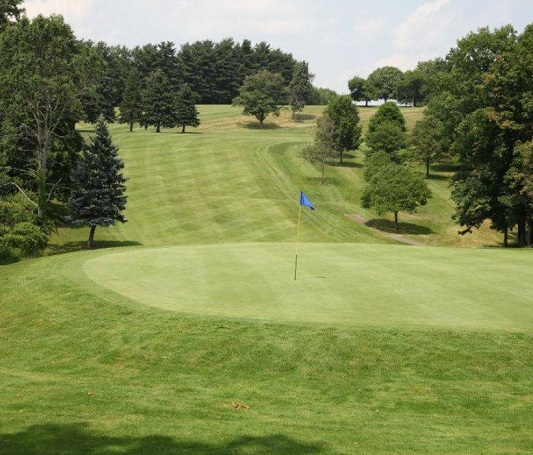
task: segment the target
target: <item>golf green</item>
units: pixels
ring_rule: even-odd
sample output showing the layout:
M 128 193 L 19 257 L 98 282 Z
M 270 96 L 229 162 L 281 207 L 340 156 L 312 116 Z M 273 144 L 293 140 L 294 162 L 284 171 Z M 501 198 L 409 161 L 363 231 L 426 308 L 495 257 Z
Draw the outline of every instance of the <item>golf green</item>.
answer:
M 82 270 L 92 282 L 141 304 L 178 312 L 221 317 L 254 319 L 268 321 L 351 325 L 426 326 L 485 329 L 528 330 L 533 329 L 533 281 L 531 277 L 533 258 L 531 251 L 482 249 L 470 250 L 446 248 L 354 244 L 300 244 L 297 280 L 294 279 L 295 247 L 290 244 L 221 244 L 201 246 L 178 246 L 163 248 L 141 249 L 104 254 L 85 260 Z

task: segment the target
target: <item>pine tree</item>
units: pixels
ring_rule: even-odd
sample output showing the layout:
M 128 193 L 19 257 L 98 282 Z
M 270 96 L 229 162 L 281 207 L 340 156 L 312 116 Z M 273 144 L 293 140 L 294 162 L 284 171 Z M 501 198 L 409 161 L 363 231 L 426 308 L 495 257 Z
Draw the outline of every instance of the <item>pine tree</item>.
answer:
M 138 72 L 132 71 L 125 83 L 125 87 L 122 102 L 120 105 L 120 115 L 119 120 L 120 122 L 129 124 L 130 132 L 133 131 L 133 124 L 141 121 L 142 111 L 142 103 L 140 79 Z
M 307 62 L 306 61 L 296 63 L 294 70 L 293 77 L 288 87 L 289 95 L 289 102 L 292 112 L 292 117 L 294 118 L 296 112 L 302 111 L 305 107 L 306 101 L 310 99 L 312 91 L 312 86 L 311 82 L 314 75 L 310 75 Z
M 177 125 L 176 115 L 177 107 L 177 97 L 169 80 L 164 74 L 162 70 L 157 70 L 148 76 L 145 89 L 142 93 L 143 107 L 143 115 L 142 122 L 145 127 L 151 125 L 156 127 L 156 132 L 159 133 L 161 127 L 172 128 Z
M 198 127 L 200 124 L 198 117 L 198 112 L 195 105 L 195 101 L 193 92 L 188 84 L 183 84 L 180 89 L 177 95 L 177 103 L 176 120 L 177 124 L 182 126 L 182 133 L 184 133 L 186 126 Z
M 96 136 L 83 151 L 72 177 L 73 189 L 68 204 L 70 214 L 69 218 L 75 225 L 86 225 L 90 227 L 90 232 L 87 244 L 88 249 L 93 247 L 94 233 L 97 226 L 111 226 L 119 222 L 126 222 L 126 218 L 122 213 L 126 207 L 125 185 L 126 179 L 120 171 L 125 167 L 118 155 L 118 147 L 113 144 L 104 118 L 100 116 L 96 125 Z

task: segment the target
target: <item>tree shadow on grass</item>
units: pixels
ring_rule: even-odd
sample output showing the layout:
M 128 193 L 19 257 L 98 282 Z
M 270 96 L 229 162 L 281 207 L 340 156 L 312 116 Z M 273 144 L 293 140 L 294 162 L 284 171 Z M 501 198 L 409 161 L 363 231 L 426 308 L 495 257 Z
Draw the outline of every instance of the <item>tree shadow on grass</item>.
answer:
M 58 245 L 51 244 L 47 246 L 47 255 L 54 255 L 68 253 L 87 249 L 87 241 L 74 241 L 68 242 Z M 102 241 L 95 240 L 93 248 L 90 250 L 105 249 L 109 248 L 122 247 L 140 246 L 143 244 L 136 241 L 123 241 L 101 240 Z
M 430 173 L 428 180 L 443 181 L 448 181 L 452 178 L 450 176 L 446 175 L 442 175 Z
M 344 161 L 343 162 L 342 164 L 338 162 L 332 165 L 337 167 L 354 168 L 363 168 L 363 164 L 357 162 L 349 161 L 348 162 Z
M 296 122 L 302 122 L 316 119 L 317 117 L 316 115 L 310 114 L 306 114 L 298 113 L 297 115 L 296 113 L 293 119 Z
M 324 447 L 320 445 L 301 442 L 284 435 L 259 436 L 243 436 L 224 443 L 208 442 L 199 442 L 175 439 L 167 436 L 157 435 L 152 435 L 140 437 L 115 437 L 99 435 L 91 431 L 89 425 L 85 423 L 58 425 L 52 424 L 31 426 L 17 433 L 7 434 L 0 434 L 0 452 L 4 455 L 114 455 L 118 453 L 125 455 L 171 455 L 182 454 L 199 455 L 240 454 L 263 455 L 280 455 L 284 454 L 301 455 L 319 454 L 324 451 Z
M 430 170 L 432 170 L 436 172 L 448 172 L 452 173 L 457 171 L 459 168 L 459 166 L 452 164 L 433 164 L 430 166 Z
M 323 185 L 338 186 L 340 185 L 340 181 L 336 178 L 326 177 L 323 179 L 319 177 L 307 177 L 307 181 L 313 184 L 318 185 Z
M 273 130 L 282 128 L 277 124 L 275 123 L 264 123 L 262 124 L 257 121 L 258 122 L 250 121 L 252 122 L 242 123 L 238 123 L 238 126 L 253 130 Z
M 431 228 L 424 226 L 416 224 L 403 222 L 399 221 L 399 230 L 396 230 L 395 223 L 390 220 L 379 218 L 381 219 L 372 219 L 366 222 L 365 225 L 384 232 L 394 234 L 421 235 L 427 235 L 435 233 Z

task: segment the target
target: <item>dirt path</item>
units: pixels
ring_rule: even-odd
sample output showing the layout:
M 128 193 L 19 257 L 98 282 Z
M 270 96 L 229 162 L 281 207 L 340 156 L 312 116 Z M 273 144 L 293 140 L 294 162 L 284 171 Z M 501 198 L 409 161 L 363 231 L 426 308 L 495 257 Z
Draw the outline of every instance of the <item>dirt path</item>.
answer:
M 425 244 L 404 237 L 400 234 L 390 233 L 382 231 L 370 225 L 368 221 L 359 215 L 355 214 L 347 214 L 346 216 L 354 221 L 371 229 L 385 236 L 395 240 L 399 242 L 404 243 L 415 246 L 425 246 Z

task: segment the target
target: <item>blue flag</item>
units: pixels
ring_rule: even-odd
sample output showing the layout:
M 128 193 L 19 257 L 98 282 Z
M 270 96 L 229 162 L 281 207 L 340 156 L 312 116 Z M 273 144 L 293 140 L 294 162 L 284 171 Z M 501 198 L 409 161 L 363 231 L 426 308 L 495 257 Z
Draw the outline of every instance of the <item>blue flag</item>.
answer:
M 315 208 L 311 202 L 303 192 L 301 192 L 300 199 L 300 206 L 306 206 L 310 208 L 311 210 L 315 210 Z

